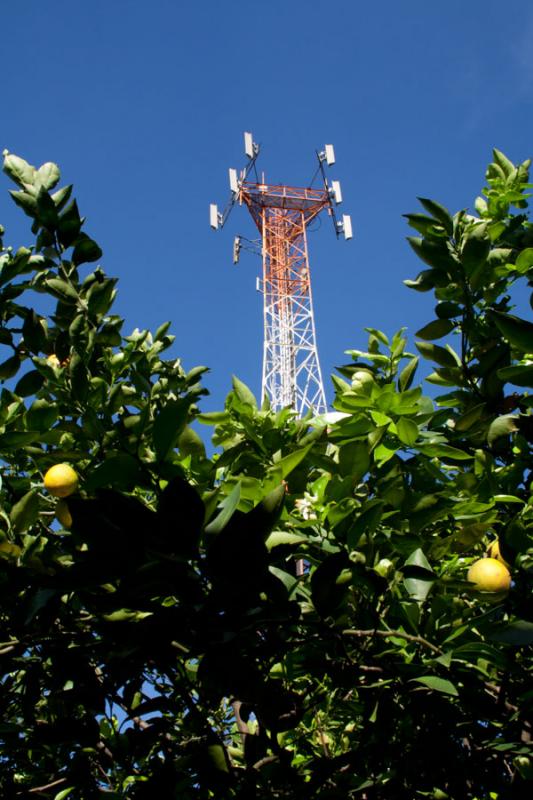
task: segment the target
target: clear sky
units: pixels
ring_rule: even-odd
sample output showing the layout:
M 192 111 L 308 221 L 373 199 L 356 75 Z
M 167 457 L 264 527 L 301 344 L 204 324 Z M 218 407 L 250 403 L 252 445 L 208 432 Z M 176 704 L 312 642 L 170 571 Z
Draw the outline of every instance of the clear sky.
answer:
M 186 369 L 201 363 L 213 368 L 206 380 L 212 396 L 203 403 L 205 409 L 221 408 L 233 372 L 259 394 L 262 351 L 262 298 L 254 289 L 261 265 L 256 257 L 245 254 L 237 268 L 232 265 L 232 241 L 237 232 L 253 238 L 255 230 L 244 208 L 236 208 L 223 232 L 212 233 L 208 223 L 209 202 L 224 203 L 228 194 L 227 167 L 243 167 L 242 132 L 250 129 L 263 147 L 258 165 L 270 182 L 306 185 L 316 168 L 315 150 L 333 142 L 338 160 L 331 177 L 341 179 L 345 213 L 351 213 L 355 236 L 351 242 L 337 241 L 327 217 L 309 239 L 318 346 L 328 399 L 333 398 L 328 375 L 346 359 L 343 350 L 365 346 L 364 326 L 378 327 L 390 333 L 405 324 L 410 335 L 433 317 L 430 296 L 409 291 L 401 282 L 421 269 L 404 238 L 410 232 L 401 214 L 418 210 L 417 195 L 435 198 L 454 210 L 473 204 L 494 145 L 516 161 L 533 155 L 533 6 L 529 0 L 450 0 L 446 3 L 342 0 L 332 3 L 313 0 L 205 0 L 196 3 L 177 0 L 46 0 L 2 0 L 0 145 L 38 165 L 50 159 L 60 164 L 65 182 L 73 182 L 88 233 L 102 245 L 104 271 L 120 278 L 117 312 L 126 318 L 125 332 L 171 320 L 176 339 L 173 354 L 182 358 Z M 0 181 L 0 221 L 7 227 L 6 244 L 29 242 L 29 227 L 7 198 L 8 179 Z

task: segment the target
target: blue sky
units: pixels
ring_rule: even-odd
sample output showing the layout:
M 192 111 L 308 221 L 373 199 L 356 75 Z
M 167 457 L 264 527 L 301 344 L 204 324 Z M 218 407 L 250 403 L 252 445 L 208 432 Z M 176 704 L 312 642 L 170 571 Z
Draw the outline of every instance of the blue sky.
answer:
M 208 221 L 209 202 L 223 203 L 228 193 L 227 168 L 243 166 L 242 132 L 250 129 L 263 147 L 258 165 L 269 181 L 306 186 L 316 167 L 315 150 L 332 141 L 338 160 L 331 177 L 341 179 L 345 213 L 351 213 L 355 235 L 351 243 L 336 240 L 327 217 L 309 239 L 318 346 L 329 401 L 333 397 L 328 377 L 349 348 L 365 347 L 365 325 L 392 332 L 405 324 L 410 336 L 433 317 L 431 298 L 406 289 L 401 282 L 421 268 L 404 239 L 409 232 L 402 214 L 417 209 L 416 196 L 434 197 L 454 211 L 472 204 L 483 183 L 484 169 L 495 145 L 516 162 L 533 155 L 533 59 L 533 7 L 529 1 L 451 0 L 447 3 L 338 0 L 334 5 L 310 0 L 235 0 L 186 3 L 175 0 L 93 0 L 89 3 L 60 0 L 4 0 L 2 7 L 2 89 L 0 119 L 0 145 L 38 165 L 50 159 L 60 164 L 65 182 L 73 182 L 87 230 L 102 246 L 104 271 L 120 278 L 116 311 L 126 318 L 125 329 L 155 327 L 170 318 L 176 340 L 173 352 L 188 368 L 201 363 L 211 367 L 205 409 L 221 408 L 234 372 L 259 394 L 262 350 L 262 297 L 254 290 L 261 263 L 249 254 L 232 266 L 233 235 L 255 236 L 252 220 L 238 207 L 223 232 L 211 232 Z M 8 200 L 8 179 L 1 182 L 0 219 L 7 229 L 6 244 L 28 243 L 29 226 Z

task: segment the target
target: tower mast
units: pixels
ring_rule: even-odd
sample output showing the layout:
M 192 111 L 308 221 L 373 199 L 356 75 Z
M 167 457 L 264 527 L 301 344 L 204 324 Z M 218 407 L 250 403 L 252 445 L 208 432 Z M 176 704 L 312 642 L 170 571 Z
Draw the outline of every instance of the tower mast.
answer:
M 346 239 L 352 236 L 350 218 L 344 214 L 342 221 L 337 221 L 334 208 L 342 199 L 339 182 L 335 181 L 329 187 L 325 174 L 323 163 L 334 164 L 333 146 L 327 145 L 323 153 L 317 153 L 324 186 L 318 189 L 266 184 L 264 180 L 252 182 L 247 179 L 259 152 L 259 147 L 252 140 L 251 134 L 245 134 L 245 149 L 250 161 L 237 179 L 236 170 L 230 170 L 230 184 L 232 195 L 224 213 L 220 215 L 216 206 L 211 205 L 211 225 L 215 228 L 222 227 L 235 201 L 246 205 L 261 236 L 262 280 L 257 284 L 263 295 L 264 340 L 263 345 L 262 396 L 267 396 L 274 410 L 292 406 L 300 417 L 311 409 L 315 414 L 324 413 L 327 408 L 317 349 L 312 296 L 307 235 L 308 224 L 325 209 L 329 209 L 337 235 L 342 231 Z M 238 260 L 242 237 L 237 237 L 234 247 L 234 261 Z

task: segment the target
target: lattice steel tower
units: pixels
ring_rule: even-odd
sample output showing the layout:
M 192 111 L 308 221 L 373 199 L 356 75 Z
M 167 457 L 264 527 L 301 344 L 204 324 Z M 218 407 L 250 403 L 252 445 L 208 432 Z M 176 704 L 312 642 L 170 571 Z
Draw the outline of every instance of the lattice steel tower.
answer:
M 323 152 L 317 152 L 318 164 L 317 174 L 321 175 L 323 186 L 319 189 L 268 184 L 257 175 L 256 162 L 260 147 L 253 142 L 251 133 L 245 133 L 245 151 L 249 161 L 238 177 L 235 169 L 229 171 L 231 196 L 224 212 L 220 214 L 216 205 L 210 205 L 210 225 L 216 229 L 223 226 L 235 202 L 246 205 L 261 235 L 262 279 L 257 282 L 263 297 L 264 337 L 263 351 L 262 396 L 268 396 L 274 410 L 292 406 L 301 417 L 311 408 L 316 414 L 325 412 L 327 408 L 316 343 L 307 237 L 308 224 L 325 208 L 331 216 L 337 236 L 342 232 L 347 240 L 352 237 L 351 220 L 347 214 L 337 221 L 334 207 L 342 201 L 339 181 L 327 182 L 323 163 L 330 165 L 336 162 L 332 145 L 326 145 Z M 253 242 L 239 236 L 234 241 L 234 263 L 238 261 L 241 248 L 257 250 Z M 255 182 L 246 179 L 253 169 Z

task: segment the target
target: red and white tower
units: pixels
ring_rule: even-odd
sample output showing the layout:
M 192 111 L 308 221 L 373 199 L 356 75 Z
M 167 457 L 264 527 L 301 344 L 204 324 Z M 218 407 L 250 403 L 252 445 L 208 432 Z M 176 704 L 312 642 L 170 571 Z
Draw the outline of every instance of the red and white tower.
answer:
M 245 147 L 248 163 L 238 177 L 235 169 L 229 169 L 231 196 L 224 212 L 220 214 L 216 205 L 210 205 L 210 225 L 215 229 L 223 226 L 235 202 L 246 205 L 259 231 L 261 239 L 262 278 L 257 284 L 263 295 L 264 340 L 263 349 L 262 396 L 267 396 L 274 410 L 292 406 L 301 417 L 310 409 L 316 414 L 324 413 L 327 408 L 317 349 L 312 296 L 307 234 L 308 224 L 326 208 L 332 218 L 336 234 L 343 233 L 346 240 L 352 237 L 351 220 L 347 214 L 337 221 L 335 208 L 342 200 L 339 181 L 328 183 L 323 166 L 335 163 L 333 147 L 329 145 L 317 155 L 323 186 L 319 189 L 266 184 L 264 177 L 259 181 L 255 164 L 260 148 L 253 141 L 251 133 L 245 133 Z M 237 237 L 234 244 L 234 263 L 238 258 L 245 237 Z M 247 180 L 253 169 L 255 181 Z

